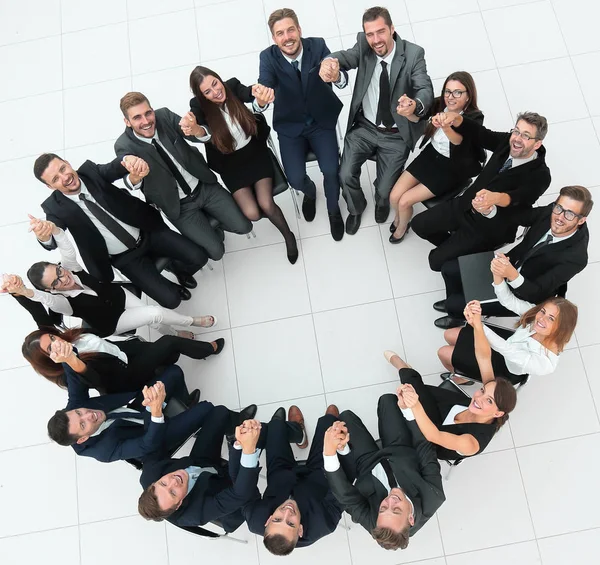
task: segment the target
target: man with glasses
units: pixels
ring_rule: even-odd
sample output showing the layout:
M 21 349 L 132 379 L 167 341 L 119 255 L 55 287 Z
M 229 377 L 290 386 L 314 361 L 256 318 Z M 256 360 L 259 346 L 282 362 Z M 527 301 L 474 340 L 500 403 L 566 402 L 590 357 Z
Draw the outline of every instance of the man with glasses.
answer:
M 553 296 L 565 294 L 567 282 L 586 267 L 588 260 L 587 248 L 589 241 L 589 233 L 586 220 L 593 207 L 591 192 L 583 186 L 567 186 L 562 188 L 556 201 L 546 206 L 533 208 L 518 214 L 519 224 L 527 227 L 527 231 L 520 243 L 505 254 L 498 254 L 491 264 L 492 272 L 504 278 L 517 298 L 538 304 Z M 456 327 L 465 322 L 462 313 L 466 304 L 457 259 L 444 263 L 442 272 L 446 285 L 447 297 L 444 302 L 448 315 L 442 320 L 445 327 Z M 484 315 L 501 316 L 514 316 L 513 312 L 509 311 L 497 302 L 481 304 Z
M 493 152 L 485 167 L 467 190 L 459 197 L 434 207 L 416 216 L 411 223 L 414 232 L 436 246 L 429 254 L 430 269 L 440 272 L 445 263 L 464 255 L 495 249 L 514 240 L 519 223 L 515 212 L 527 211 L 550 185 L 551 176 L 545 159 L 546 151 L 543 142 L 548 130 L 547 118 L 533 112 L 523 112 L 518 115 L 515 127 L 508 133 L 494 132 L 457 113 L 447 112 L 440 118 L 441 126 L 450 126 L 465 139 L 473 139 L 485 149 Z M 436 303 L 435 309 L 445 312 L 445 305 Z M 435 323 L 442 328 L 453 327 Z

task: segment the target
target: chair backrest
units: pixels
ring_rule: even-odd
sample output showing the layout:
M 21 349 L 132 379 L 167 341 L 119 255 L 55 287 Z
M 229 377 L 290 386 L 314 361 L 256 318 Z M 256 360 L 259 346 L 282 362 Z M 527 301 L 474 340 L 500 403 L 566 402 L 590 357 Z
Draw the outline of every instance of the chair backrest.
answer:
M 289 189 L 289 184 L 285 173 L 271 147 L 268 147 L 273 167 L 274 174 L 273 177 L 273 195 L 275 196 L 284 192 Z

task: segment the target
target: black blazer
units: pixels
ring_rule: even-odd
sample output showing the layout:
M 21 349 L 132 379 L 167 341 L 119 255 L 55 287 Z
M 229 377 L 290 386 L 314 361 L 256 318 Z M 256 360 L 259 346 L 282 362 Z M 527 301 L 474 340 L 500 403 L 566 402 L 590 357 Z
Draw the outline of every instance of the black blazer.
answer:
M 178 219 L 180 214 L 180 198 L 175 178 L 153 146 L 137 138 L 130 127 L 126 127 L 124 133 L 116 140 L 114 149 L 119 158 L 129 154 L 135 155 L 145 160 L 149 164 L 150 172 L 144 179 L 142 190 L 148 202 L 157 205 L 171 221 Z M 155 111 L 156 131 L 161 142 L 182 167 L 201 182 L 205 184 L 212 184 L 217 183 L 217 179 L 212 171 L 208 167 L 204 158 L 197 148 L 189 146 L 186 140 L 199 144 L 198 138 L 191 136 L 184 136 L 179 125 L 181 117 L 167 108 L 161 108 Z
M 184 499 L 181 505 L 167 520 L 178 526 L 201 526 L 212 521 L 219 520 L 226 532 L 233 532 L 243 523 L 244 519 L 241 512 L 241 508 L 252 500 L 260 496 L 257 486 L 260 466 L 252 469 L 241 467 L 235 479 L 231 479 L 225 468 L 219 466 L 217 475 L 206 473 L 201 474 L 191 491 Z M 197 462 L 192 455 L 178 459 L 166 459 L 145 462 L 141 475 L 140 482 L 144 489 L 166 474 L 194 465 L 200 465 L 207 462 Z
M 213 144 L 210 140 L 205 145 L 206 149 L 207 161 L 210 168 L 218 172 L 222 171 L 226 164 L 226 159 L 227 155 L 222 153 Z M 251 86 L 245 86 L 236 78 L 234 77 L 229 79 L 224 83 L 239 100 L 244 103 L 252 103 L 254 100 L 251 90 Z M 256 138 L 265 144 L 270 131 L 263 114 L 255 114 L 255 118 L 257 122 L 257 133 Z M 198 124 L 208 127 L 208 122 L 198 100 L 195 97 L 190 100 L 190 110 L 195 116 Z
M 545 246 L 538 250 L 523 263 L 520 273 L 525 279 L 522 285 L 511 290 L 517 297 L 533 303 L 538 304 L 550 297 L 556 295 L 559 289 L 578 273 L 584 269 L 588 261 L 587 249 L 589 241 L 589 231 L 586 222 L 571 237 L 564 241 Z M 516 246 L 506 253 L 513 265 L 521 261 L 529 250 L 534 247 L 546 232 L 550 229 L 552 209 L 553 203 L 543 207 L 537 207 L 521 212 L 518 217 L 519 225 L 530 226 L 521 242 Z
M 399 485 L 414 504 L 414 525 L 410 529 L 410 536 L 414 535 L 435 513 L 445 500 L 439 464 L 434 446 L 424 438 L 415 421 L 406 422 L 412 434 L 413 446 L 390 446 L 373 453 L 365 467 L 368 471 L 357 477 L 353 485 L 343 470 L 343 465 L 334 472 L 325 472 L 334 495 L 339 502 L 351 516 L 354 522 L 359 523 L 369 532 L 375 529 L 380 503 L 389 494 L 379 480 L 372 475 L 371 471 L 380 460 L 387 457 Z M 352 453 L 341 457 L 352 457 Z
M 295 71 L 275 44 L 260 52 L 259 84 L 275 89 L 273 126 L 276 131 L 289 137 L 297 137 L 302 133 L 309 115 L 321 127 L 327 129 L 335 129 L 343 104 L 333 91 L 331 84 L 323 82 L 319 75 L 320 62 L 331 53 L 323 38 L 301 38 L 302 46 L 301 79 L 299 79 Z M 347 82 L 348 80 L 347 71 L 342 70 Z
M 144 231 L 151 231 L 165 227 L 159 212 L 146 203 L 111 184 L 114 181 L 128 174 L 127 170 L 121 165 L 121 159 L 117 158 L 109 164 L 98 165 L 88 160 L 76 171 L 85 185 L 100 205 L 121 221 Z M 46 214 L 46 219 L 51 221 L 64 230 L 70 230 L 89 273 L 101 281 L 109 282 L 113 280 L 114 275 L 106 245 L 105 240 L 89 218 L 77 205 L 59 191 L 55 190 L 42 204 L 42 208 Z M 53 238 L 51 244 L 43 247 L 51 249 L 57 248 Z
M 303 526 L 303 537 L 299 538 L 297 547 L 304 547 L 312 544 L 321 538 L 335 531 L 343 510 L 331 492 L 326 478 L 322 469 L 312 470 L 305 467 L 298 467 L 294 470 L 280 470 L 269 478 L 269 483 L 262 497 L 258 497 L 244 506 L 242 511 L 249 530 L 253 533 L 264 536 L 266 521 L 276 508 L 284 502 L 291 494 L 298 505 L 301 513 L 301 522 Z M 231 475 L 234 480 L 240 469 L 241 450 L 231 449 L 229 463 Z

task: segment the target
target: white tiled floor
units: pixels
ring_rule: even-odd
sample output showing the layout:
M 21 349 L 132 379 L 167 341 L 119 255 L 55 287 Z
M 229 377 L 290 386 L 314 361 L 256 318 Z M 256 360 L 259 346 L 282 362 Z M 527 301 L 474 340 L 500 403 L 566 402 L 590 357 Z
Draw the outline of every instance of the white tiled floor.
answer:
M 397 349 L 434 384 L 441 367 L 435 352 L 443 341 L 430 304 L 442 297 L 443 280 L 426 265 L 429 245 L 410 233 L 402 246 L 389 246 L 387 227 L 374 225 L 371 200 L 358 235 L 334 244 L 329 235 L 323 197 L 312 225 L 296 219 L 289 193 L 277 198 L 300 242 L 299 263 L 290 267 L 278 233 L 264 220 L 255 225 L 256 239 L 227 235 L 225 260 L 197 274 L 199 286 L 181 312 L 217 314 L 220 325 L 204 339 L 226 338 L 227 346 L 221 357 L 200 362 L 181 360 L 189 385 L 202 388 L 203 397 L 235 408 L 253 401 L 259 405 L 259 417 L 266 418 L 280 405 L 300 404 L 307 416 L 309 435 L 329 402 L 356 411 L 376 436 L 376 405 L 379 395 L 395 390 L 397 376 L 380 355 L 385 348 Z M 145 91 L 154 105 L 185 113 L 190 95 L 187 79 L 193 64 L 207 64 L 223 75 L 251 83 L 258 74 L 258 52 L 269 44 L 267 14 L 282 5 L 275 0 L 96 0 L 0 0 L 0 172 L 4 194 L 0 223 L 2 271 L 23 273 L 32 262 L 53 257 L 43 252 L 27 232 L 27 213 L 40 214 L 39 204 L 49 193 L 30 173 L 34 157 L 42 151 L 56 150 L 78 165 L 88 158 L 101 163 L 111 158 L 113 141 L 124 129 L 118 99 L 131 88 Z M 600 544 L 598 468 L 600 464 L 600 334 L 596 325 L 600 310 L 594 291 L 600 276 L 600 224 L 591 216 L 590 266 L 570 283 L 569 296 L 581 308 L 576 337 L 554 375 L 534 381 L 520 393 L 518 410 L 483 455 L 460 466 L 445 486 L 448 501 L 402 553 L 382 552 L 360 527 L 341 528 L 309 549 L 295 551 L 288 563 L 465 565 L 478 564 L 553 565 L 597 563 Z M 35 375 L 20 356 L 22 337 L 34 327 L 27 314 L 10 298 L 0 297 L 2 315 L 0 377 L 5 400 L 0 421 L 0 556 L 3 565 L 34 563 L 77 565 L 143 563 L 177 565 L 199 562 L 265 564 L 278 562 L 244 526 L 235 534 L 249 543 L 208 542 L 163 524 L 146 523 L 136 516 L 137 473 L 126 464 L 103 465 L 48 443 L 44 426 L 50 414 L 64 402 L 64 393 Z M 565 184 L 586 183 L 599 201 L 600 115 L 594 104 L 600 82 L 599 4 L 593 0 L 396 0 L 388 4 L 400 35 L 422 44 L 437 91 L 448 72 L 465 68 L 474 74 L 487 124 L 494 129 L 509 130 L 515 112 L 532 109 L 546 114 L 551 125 L 546 144 L 553 181 L 544 203 Z M 324 36 L 332 49 L 352 46 L 367 0 L 290 0 L 287 5 L 297 9 L 305 36 Z M 342 119 L 345 127 L 351 90 L 337 92 L 344 104 Z M 372 173 L 365 167 L 362 184 L 371 187 Z M 308 172 L 321 185 L 317 168 Z

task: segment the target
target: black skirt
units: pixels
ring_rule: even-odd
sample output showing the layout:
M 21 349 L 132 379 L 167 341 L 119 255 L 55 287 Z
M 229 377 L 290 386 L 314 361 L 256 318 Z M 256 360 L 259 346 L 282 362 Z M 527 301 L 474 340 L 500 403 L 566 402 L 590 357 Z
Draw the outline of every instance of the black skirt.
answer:
M 232 153 L 223 155 L 221 164 L 218 169 L 214 167 L 209 162 L 209 166 L 218 172 L 228 190 L 232 193 L 241 188 L 246 187 L 250 187 L 256 182 L 264 178 L 273 178 L 273 167 L 271 154 L 269 149 L 264 141 L 259 141 L 256 137 L 252 137 L 251 141 L 243 148 Z
M 473 329 L 470 325 L 466 325 L 460 332 L 452 356 L 452 364 L 456 372 L 479 381 L 481 381 L 481 375 L 475 355 L 474 344 L 474 334 Z M 503 377 L 507 379 L 515 385 L 524 380 L 527 374 L 516 375 L 508 370 L 504 357 L 499 353 L 492 349 L 491 358 L 494 374 L 497 377 Z M 514 332 L 501 328 L 489 328 L 505 340 Z
M 421 153 L 413 160 L 406 170 L 412 174 L 415 178 L 432 192 L 436 197 L 454 189 L 461 183 L 466 181 L 469 177 L 457 175 L 453 169 L 450 158 L 444 156 L 434 149 L 431 143 L 428 143 Z

